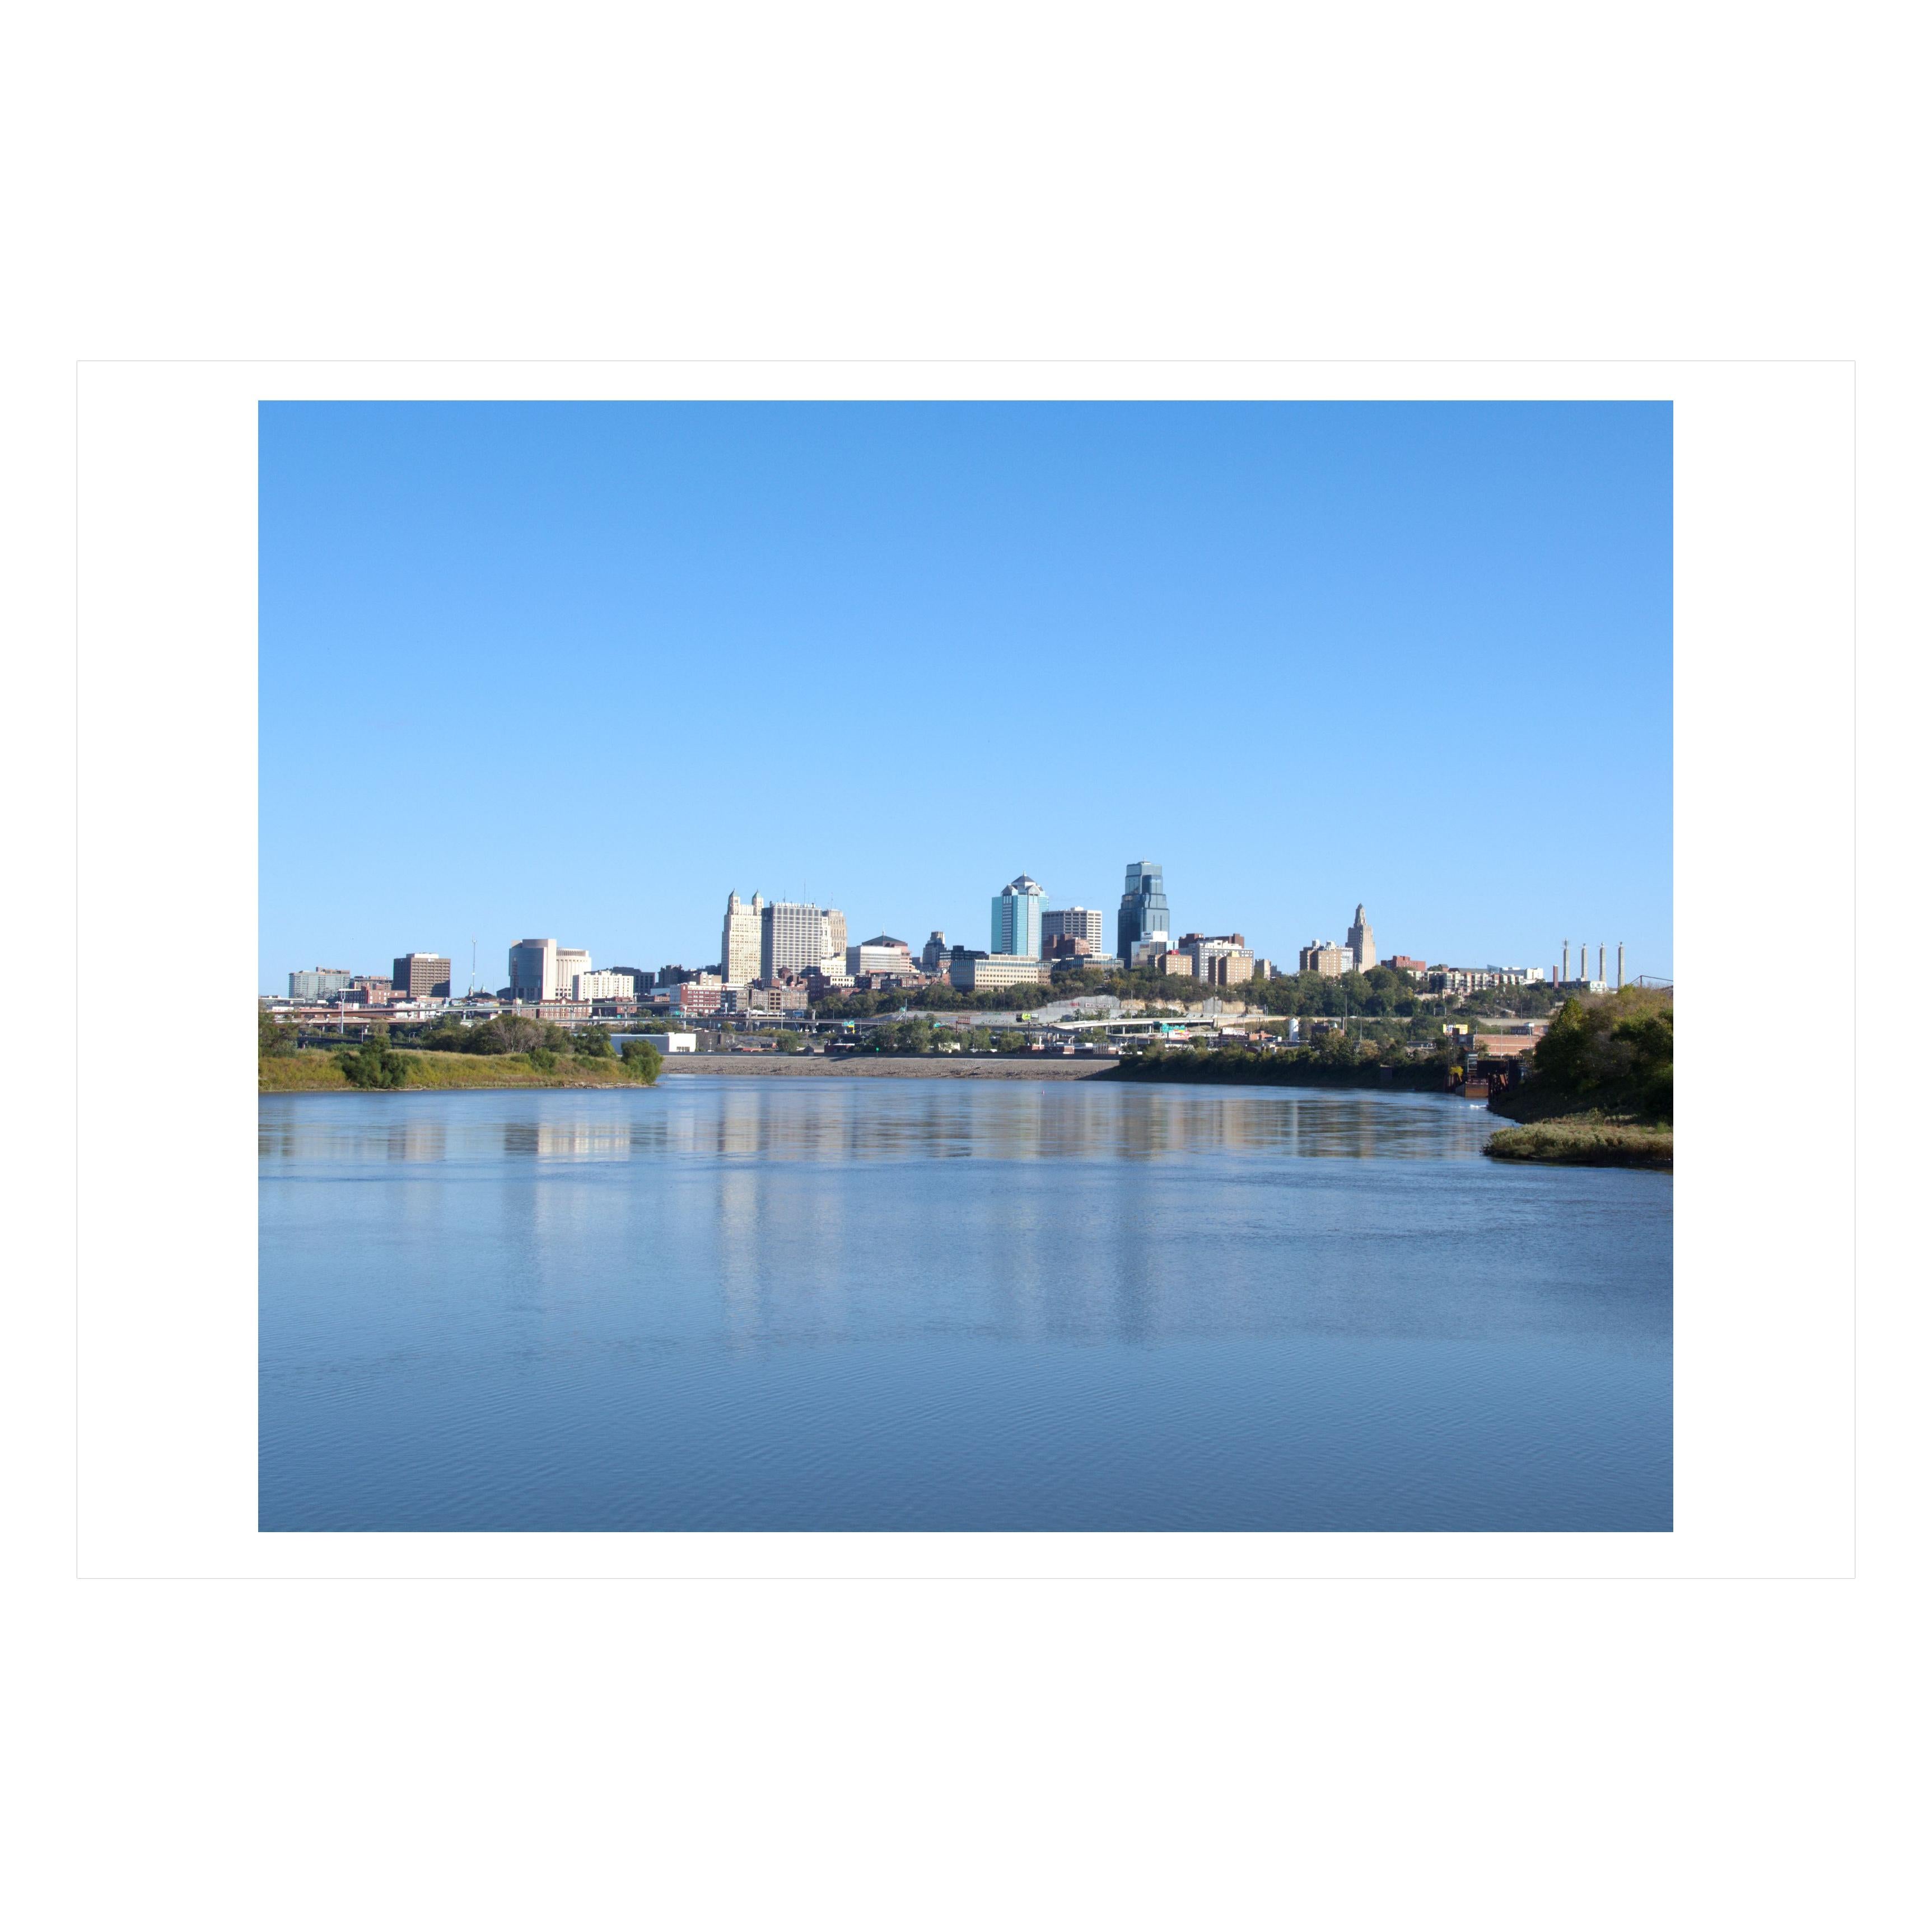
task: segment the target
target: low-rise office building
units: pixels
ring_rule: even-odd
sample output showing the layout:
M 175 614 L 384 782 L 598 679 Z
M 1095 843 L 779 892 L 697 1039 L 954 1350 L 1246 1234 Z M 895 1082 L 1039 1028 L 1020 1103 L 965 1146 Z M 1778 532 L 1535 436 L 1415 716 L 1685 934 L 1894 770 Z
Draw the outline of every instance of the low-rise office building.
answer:
M 779 1015 L 804 1012 L 808 1010 L 809 994 L 802 982 L 772 987 L 753 986 L 742 988 L 728 988 L 723 1010 L 754 1015 Z
M 647 1041 L 662 1055 L 696 1054 L 698 1048 L 698 1036 L 694 1031 L 673 1031 L 632 1034 L 623 1037 Z
M 629 971 L 614 968 L 577 974 L 572 983 L 572 996 L 578 1000 L 593 1002 L 615 1000 L 635 1001 L 639 992 L 635 976 Z
M 1192 932 L 1182 936 L 1177 949 L 1187 956 L 1193 976 L 1206 983 L 1221 985 L 1244 983 L 1256 977 L 1256 962 L 1241 934 L 1208 935 Z
M 1428 991 L 1459 994 L 1497 988 L 1503 988 L 1542 982 L 1544 976 L 1540 968 L 1504 968 L 1489 965 L 1481 968 L 1460 968 L 1438 964 L 1428 969 Z M 1600 982 L 1591 982 L 1593 989 Z
M 970 992 L 1045 983 L 1049 969 L 1042 959 L 1010 954 L 982 952 L 966 949 L 954 949 L 948 970 L 949 981 L 958 991 Z
M 916 969 L 909 944 L 889 935 L 881 934 L 845 949 L 845 970 L 850 976 L 886 974 L 902 976 L 910 975 Z
M 1299 970 L 1304 973 L 1313 972 L 1325 977 L 1340 977 L 1354 968 L 1354 955 L 1349 949 L 1326 940 L 1311 940 L 1299 953 Z

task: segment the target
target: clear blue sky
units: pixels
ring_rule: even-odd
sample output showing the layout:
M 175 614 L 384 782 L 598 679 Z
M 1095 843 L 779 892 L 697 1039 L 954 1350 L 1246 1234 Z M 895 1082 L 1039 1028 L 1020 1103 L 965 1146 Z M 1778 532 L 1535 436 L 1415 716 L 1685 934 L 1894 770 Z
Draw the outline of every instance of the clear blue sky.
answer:
M 1382 949 L 1460 964 L 1550 964 L 1562 939 L 1627 942 L 1631 974 L 1672 972 L 1672 418 L 1669 404 L 279 404 L 260 410 L 261 989 L 317 963 L 382 973 L 403 950 L 447 951 L 464 985 L 476 934 L 484 986 L 504 983 L 507 946 L 526 934 L 588 947 L 598 965 L 714 962 L 726 893 L 812 898 L 845 909 L 850 933 L 987 944 L 989 898 L 1020 871 L 1112 920 L 1130 860 L 1163 862 L 1175 930 L 1238 931 L 1275 959 L 1342 930 L 1364 901 Z

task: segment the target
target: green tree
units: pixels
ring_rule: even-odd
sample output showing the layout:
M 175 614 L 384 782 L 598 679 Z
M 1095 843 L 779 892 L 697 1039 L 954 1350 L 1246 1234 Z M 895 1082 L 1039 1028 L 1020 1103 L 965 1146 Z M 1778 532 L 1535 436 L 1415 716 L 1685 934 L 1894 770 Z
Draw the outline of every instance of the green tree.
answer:
M 802 1044 L 801 1036 L 796 1031 L 787 1028 L 780 1028 L 774 1036 L 775 1046 L 779 1052 L 790 1054 L 800 1052 Z
M 1334 1067 L 1350 1067 L 1358 1064 L 1360 1057 L 1346 1028 L 1334 1028 L 1323 1033 L 1315 1044 L 1312 1057 L 1317 1065 Z
M 1018 1030 L 1009 1028 L 1000 1030 L 995 1038 L 994 1044 L 999 1052 L 1005 1053 L 1022 1052 L 1027 1050 L 1028 1044 L 1024 1034 Z
M 1666 1119 L 1672 1117 L 1674 1014 L 1669 999 L 1629 986 L 1612 996 L 1596 999 L 1568 998 L 1534 1049 L 1534 1061 L 1537 1086 L 1597 1106 L 1629 1108 Z
M 613 1057 L 613 1049 L 609 1028 L 601 1025 L 593 1025 L 578 1029 L 574 1038 L 574 1050 L 579 1057 L 588 1059 L 608 1059 Z
M 372 1027 L 361 1046 L 337 1050 L 337 1063 L 352 1085 L 369 1089 L 392 1089 L 401 1087 L 407 1063 L 406 1058 L 390 1046 L 386 1027 Z
M 278 1023 L 266 1009 L 258 1010 L 258 1058 L 278 1058 L 289 1056 L 296 1052 L 296 1028 Z
M 622 1063 L 632 1076 L 646 1085 L 655 1084 L 662 1070 L 662 1058 L 657 1048 L 647 1040 L 633 1038 L 623 1042 L 621 1054 Z
M 534 1018 L 523 1015 L 500 1014 L 472 1030 L 464 1050 L 486 1054 L 510 1054 L 528 1052 L 544 1044 L 544 1030 Z

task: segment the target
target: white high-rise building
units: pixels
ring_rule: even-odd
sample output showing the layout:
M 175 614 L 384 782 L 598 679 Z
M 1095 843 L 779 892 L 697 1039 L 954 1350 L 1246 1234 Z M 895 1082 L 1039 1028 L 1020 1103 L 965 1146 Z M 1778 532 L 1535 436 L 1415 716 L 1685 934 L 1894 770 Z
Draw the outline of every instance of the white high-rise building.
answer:
M 722 980 L 727 986 L 745 987 L 760 976 L 763 916 L 766 903 L 758 893 L 747 906 L 734 890 L 729 896 L 724 921 L 720 958 Z
M 579 973 L 574 980 L 569 996 L 578 1001 L 634 1000 L 638 996 L 636 975 L 625 969 Z
M 1372 929 L 1366 920 L 1364 906 L 1359 902 L 1355 910 L 1354 922 L 1348 930 L 1346 942 L 1355 971 L 1364 971 L 1378 963 Z
M 1102 916 L 1101 910 L 1077 906 L 1046 911 L 1042 916 L 1042 938 L 1046 941 L 1063 937 L 1086 940 L 1090 954 L 1098 956 L 1103 951 Z
M 782 972 L 797 976 L 818 966 L 826 956 L 828 915 L 820 907 L 809 902 L 770 902 L 764 905 L 760 920 L 760 977 L 768 982 L 775 982 Z

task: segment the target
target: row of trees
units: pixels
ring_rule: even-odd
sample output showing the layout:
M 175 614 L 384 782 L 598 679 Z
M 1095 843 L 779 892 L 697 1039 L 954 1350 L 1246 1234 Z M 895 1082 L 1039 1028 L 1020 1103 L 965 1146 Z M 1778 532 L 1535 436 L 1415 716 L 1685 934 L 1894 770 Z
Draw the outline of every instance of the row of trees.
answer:
M 1487 990 L 1456 1000 L 1421 993 L 1409 976 L 1380 965 L 1331 979 L 1310 972 L 1218 988 L 1151 971 L 1123 971 L 1117 967 L 1094 968 L 1056 980 L 1048 987 L 963 992 L 941 983 L 911 992 L 842 991 L 829 993 L 814 1010 L 820 1018 L 864 1018 L 901 1010 L 910 1002 L 930 1011 L 998 1011 L 1022 1005 L 1104 995 L 1154 1002 L 1195 1000 L 1214 992 L 1277 1016 L 1336 1018 L 1360 1014 L 1374 1018 L 1410 1018 L 1454 1010 L 1475 1015 L 1541 1016 L 1556 1004 L 1552 990 L 1543 985 Z
M 854 1043 L 858 1051 L 896 1054 L 926 1054 L 938 1051 L 940 1039 L 957 1040 L 967 1051 L 1019 1052 L 1028 1050 L 1027 1036 L 1016 1028 L 994 1030 L 980 1025 L 963 1030 L 938 1029 L 929 1018 L 920 1016 L 886 1024 L 860 1035 Z
M 1445 1040 L 1429 1055 L 1417 1055 L 1402 1040 L 1359 1038 L 1338 1029 L 1322 1035 L 1312 1046 L 1284 1048 L 1268 1054 L 1199 1042 L 1180 1047 L 1156 1045 L 1122 1062 L 1123 1077 L 1184 1080 L 1221 1078 L 1264 1084 L 1302 1078 L 1336 1078 L 1399 1070 L 1405 1087 L 1443 1082 L 1452 1064 L 1451 1046 Z

